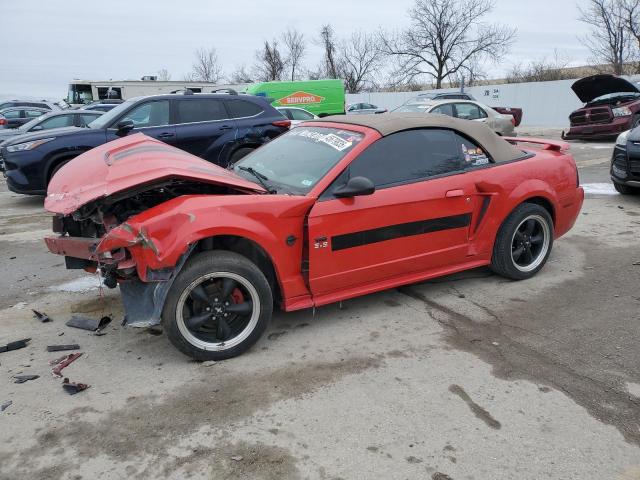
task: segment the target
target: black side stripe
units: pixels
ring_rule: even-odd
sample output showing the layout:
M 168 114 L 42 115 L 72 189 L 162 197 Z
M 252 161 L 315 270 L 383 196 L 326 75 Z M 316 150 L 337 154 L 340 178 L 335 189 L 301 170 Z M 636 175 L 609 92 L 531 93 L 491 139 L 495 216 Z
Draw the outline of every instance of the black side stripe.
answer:
M 365 245 L 399 238 L 465 227 L 469 227 L 471 220 L 471 214 L 462 214 L 460 215 L 418 221 L 394 225 L 340 235 L 332 237 L 331 242 L 331 247 L 332 251 L 336 251 Z

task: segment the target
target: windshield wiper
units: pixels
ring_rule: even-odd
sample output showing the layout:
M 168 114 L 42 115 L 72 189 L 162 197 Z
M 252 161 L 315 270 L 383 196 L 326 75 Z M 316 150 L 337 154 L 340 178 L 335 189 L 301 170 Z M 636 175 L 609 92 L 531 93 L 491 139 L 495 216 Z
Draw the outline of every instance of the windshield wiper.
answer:
M 270 194 L 274 194 L 278 192 L 277 191 L 269 187 L 266 182 L 266 181 L 270 180 L 266 176 L 258 172 L 251 167 L 238 166 L 237 168 L 241 170 L 249 173 L 255 177 L 263 188 Z

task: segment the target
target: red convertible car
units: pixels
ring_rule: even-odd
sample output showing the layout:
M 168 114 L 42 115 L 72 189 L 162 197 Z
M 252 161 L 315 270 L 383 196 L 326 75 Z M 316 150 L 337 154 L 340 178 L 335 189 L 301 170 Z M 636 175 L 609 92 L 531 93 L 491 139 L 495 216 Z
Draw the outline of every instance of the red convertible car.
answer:
M 45 240 L 50 251 L 65 256 L 67 267 L 101 272 L 107 286 L 119 285 L 128 324 L 139 326 L 162 324 L 174 346 L 197 360 L 228 358 L 240 354 L 257 341 L 270 320 L 274 304 L 287 311 L 315 307 L 402 285 L 487 265 L 500 275 L 517 280 L 530 278 L 544 266 L 555 240 L 572 228 L 583 202 L 576 166 L 566 143 L 532 139 L 505 139 L 497 136 L 484 125 L 439 115 L 389 114 L 365 116 L 337 116 L 303 124 L 253 152 L 227 170 L 140 134 L 113 141 L 81 155 L 62 168 L 51 181 L 45 206 L 54 215 L 54 233 Z

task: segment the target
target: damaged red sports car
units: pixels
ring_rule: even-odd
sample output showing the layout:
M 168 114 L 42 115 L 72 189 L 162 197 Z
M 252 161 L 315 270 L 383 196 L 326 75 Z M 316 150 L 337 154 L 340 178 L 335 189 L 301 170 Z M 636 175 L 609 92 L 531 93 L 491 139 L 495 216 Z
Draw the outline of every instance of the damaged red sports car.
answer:
M 566 143 L 532 139 L 502 139 L 481 124 L 438 115 L 391 114 L 364 116 L 337 116 L 303 124 L 260 148 L 227 170 L 140 134 L 107 143 L 72 160 L 53 177 L 44 206 L 54 214 L 54 235 L 45 239 L 50 251 L 65 256 L 67 268 L 99 269 L 109 287 L 119 285 L 128 324 L 139 326 L 162 324 L 173 345 L 197 360 L 230 358 L 247 350 L 264 333 L 275 305 L 287 311 L 323 305 L 385 289 L 487 265 L 497 273 L 511 279 L 529 279 L 545 265 L 554 241 L 572 228 L 583 202 L 576 166 Z

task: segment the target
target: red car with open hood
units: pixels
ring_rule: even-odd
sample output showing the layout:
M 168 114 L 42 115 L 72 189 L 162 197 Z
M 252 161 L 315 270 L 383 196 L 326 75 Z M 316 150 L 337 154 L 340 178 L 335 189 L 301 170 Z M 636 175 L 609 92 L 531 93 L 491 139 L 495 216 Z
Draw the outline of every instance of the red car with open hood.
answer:
M 576 81 L 571 88 L 580 100 L 585 103 L 585 106 L 571 113 L 569 117 L 570 129 L 568 133 L 563 133 L 563 139 L 614 139 L 621 133 L 640 125 L 640 87 L 623 78 L 606 74 L 587 77 Z
M 226 170 L 141 134 L 110 142 L 81 155 L 62 168 L 51 181 L 45 206 L 54 215 L 54 234 L 45 239 L 50 251 L 65 256 L 67 268 L 100 269 L 107 285 L 120 288 L 128 324 L 142 327 L 162 323 L 173 345 L 198 360 L 227 358 L 240 354 L 256 342 L 268 324 L 275 304 L 286 311 L 313 307 L 485 265 L 509 279 L 527 279 L 543 268 L 554 242 L 574 225 L 583 201 L 576 165 L 565 143 L 534 139 L 505 139 L 497 136 L 484 125 L 439 115 L 389 114 L 366 116 L 338 116 L 303 124 L 260 148 Z

